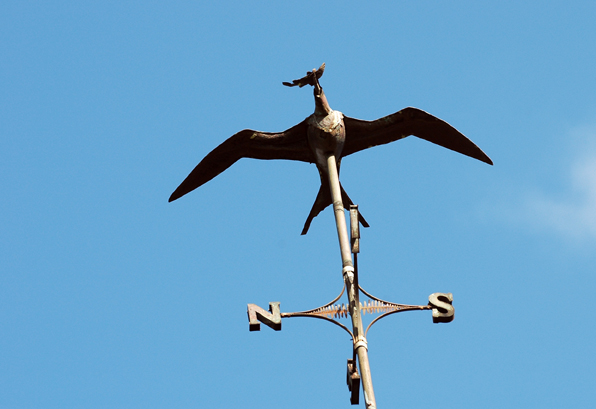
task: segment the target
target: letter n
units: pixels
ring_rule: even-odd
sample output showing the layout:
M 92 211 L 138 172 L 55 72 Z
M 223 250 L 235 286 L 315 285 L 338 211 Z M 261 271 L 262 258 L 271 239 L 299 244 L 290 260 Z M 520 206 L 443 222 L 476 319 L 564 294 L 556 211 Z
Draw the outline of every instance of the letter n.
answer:
M 281 325 L 280 302 L 269 302 L 269 313 L 255 304 L 248 304 L 247 310 L 249 321 L 249 331 L 260 331 L 260 325 L 259 321 L 277 331 L 281 330 Z

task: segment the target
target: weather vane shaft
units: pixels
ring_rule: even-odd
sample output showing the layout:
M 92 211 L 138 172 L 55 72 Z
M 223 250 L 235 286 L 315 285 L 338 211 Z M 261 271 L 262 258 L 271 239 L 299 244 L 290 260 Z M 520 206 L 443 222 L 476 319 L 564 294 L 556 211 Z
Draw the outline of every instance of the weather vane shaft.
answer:
M 368 356 L 368 348 L 366 339 L 363 329 L 360 307 L 358 282 L 352 259 L 350 245 L 342 200 L 338 173 L 337 169 L 335 156 L 332 154 L 327 157 L 328 176 L 334 211 L 342 262 L 342 273 L 348 298 L 349 306 L 348 310 L 352 320 L 354 349 L 358 359 L 366 407 L 370 409 L 376 409 L 376 405 Z

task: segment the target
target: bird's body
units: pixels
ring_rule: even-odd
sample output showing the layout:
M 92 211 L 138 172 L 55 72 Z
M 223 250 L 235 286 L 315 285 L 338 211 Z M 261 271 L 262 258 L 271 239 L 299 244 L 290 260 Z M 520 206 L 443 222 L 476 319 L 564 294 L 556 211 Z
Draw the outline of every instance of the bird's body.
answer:
M 321 186 L 303 229 L 302 234 L 306 234 L 313 218 L 332 203 L 328 176 L 327 159 L 331 154 L 336 157 L 338 174 L 341 158 L 367 148 L 401 139 L 409 135 L 414 135 L 447 148 L 477 159 L 492 165 L 492 161 L 472 142 L 447 123 L 425 112 L 415 108 L 406 108 L 394 114 L 372 121 L 364 121 L 344 116 L 341 112 L 332 110 L 318 81 L 324 70 L 324 63 L 319 69 L 308 72 L 306 76 L 291 83 L 283 83 L 288 86 L 299 86 L 310 85 L 314 86 L 315 112 L 297 125 L 281 133 L 271 133 L 248 130 L 240 131 L 221 144 L 206 156 L 171 195 L 170 202 L 190 192 L 218 175 L 242 157 L 261 159 L 284 159 L 315 163 L 321 178 Z M 348 209 L 352 202 L 340 184 L 344 208 Z M 367 228 L 369 223 L 359 214 L 361 224 Z
M 315 80 L 314 88 L 315 106 L 315 112 L 306 119 L 307 125 L 307 136 L 309 148 L 314 155 L 316 165 L 320 175 L 321 183 L 317 196 L 303 228 L 302 235 L 306 234 L 314 217 L 332 203 L 329 184 L 329 173 L 327 157 L 331 154 L 337 158 L 337 170 L 339 175 L 342 154 L 346 138 L 345 126 L 342 112 L 331 110 L 324 93 L 317 80 Z M 340 184 L 344 207 L 348 209 L 352 202 Z M 359 214 L 360 222 L 366 227 L 370 227 L 363 216 Z
M 345 127 L 343 121 L 343 114 L 338 111 L 332 111 L 327 115 L 323 116 L 314 114 L 309 117 L 307 122 L 308 126 L 307 135 L 309 145 L 317 160 L 317 165 L 321 165 L 321 162 L 325 162 L 325 153 L 330 152 L 340 157 L 345 141 Z

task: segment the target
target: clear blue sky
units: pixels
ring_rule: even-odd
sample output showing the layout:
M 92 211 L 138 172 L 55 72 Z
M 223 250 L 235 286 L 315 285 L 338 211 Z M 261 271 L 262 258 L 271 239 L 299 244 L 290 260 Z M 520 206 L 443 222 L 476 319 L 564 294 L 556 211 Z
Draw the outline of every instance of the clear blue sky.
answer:
M 596 405 L 593 301 L 596 283 L 596 3 L 589 1 L 479 2 L 475 1 L 267 2 L 4 1 L 0 15 L 0 244 L 0 408 L 259 408 L 350 407 L 344 368 L 352 346 L 344 331 L 319 320 L 285 319 L 282 331 L 249 332 L 245 304 L 280 301 L 283 312 L 311 309 L 330 301 L 342 288 L 340 260 L 331 208 L 316 217 L 307 236 L 299 235 L 320 184 L 315 166 L 298 162 L 242 160 L 207 185 L 171 204 L 169 195 L 204 155 L 235 132 L 245 128 L 281 132 L 313 113 L 312 90 L 281 86 L 324 62 L 328 65 L 321 82 L 333 108 L 353 117 L 372 120 L 412 105 L 446 120 L 479 145 L 495 161 L 493 167 L 412 137 L 348 157 L 343 161 L 341 181 L 372 227 L 362 231 L 361 285 L 378 297 L 400 303 L 425 304 L 431 292 L 453 292 L 456 314 L 453 323 L 436 325 L 428 312 L 409 312 L 385 318 L 368 332 L 371 365 L 378 408 L 592 408 Z

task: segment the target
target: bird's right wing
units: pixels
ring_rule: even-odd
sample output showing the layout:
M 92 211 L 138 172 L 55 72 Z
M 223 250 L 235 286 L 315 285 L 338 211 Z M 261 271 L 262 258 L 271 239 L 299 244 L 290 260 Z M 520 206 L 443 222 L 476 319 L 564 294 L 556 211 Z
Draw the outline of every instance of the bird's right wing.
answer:
M 375 146 L 388 143 L 413 135 L 452 150 L 492 165 L 492 161 L 479 147 L 453 127 L 446 122 L 420 109 L 409 107 L 388 116 L 372 121 L 365 121 L 344 116 L 344 122 L 346 130 L 346 140 L 341 157 Z
M 249 130 L 240 131 L 225 141 L 208 154 L 193 170 L 171 195 L 168 202 L 170 202 L 179 198 L 209 181 L 224 171 L 241 158 L 268 159 L 281 159 L 294 160 L 313 163 L 315 159 L 308 145 L 307 136 L 307 123 L 305 119 L 297 125 L 281 133 L 272 133 Z

